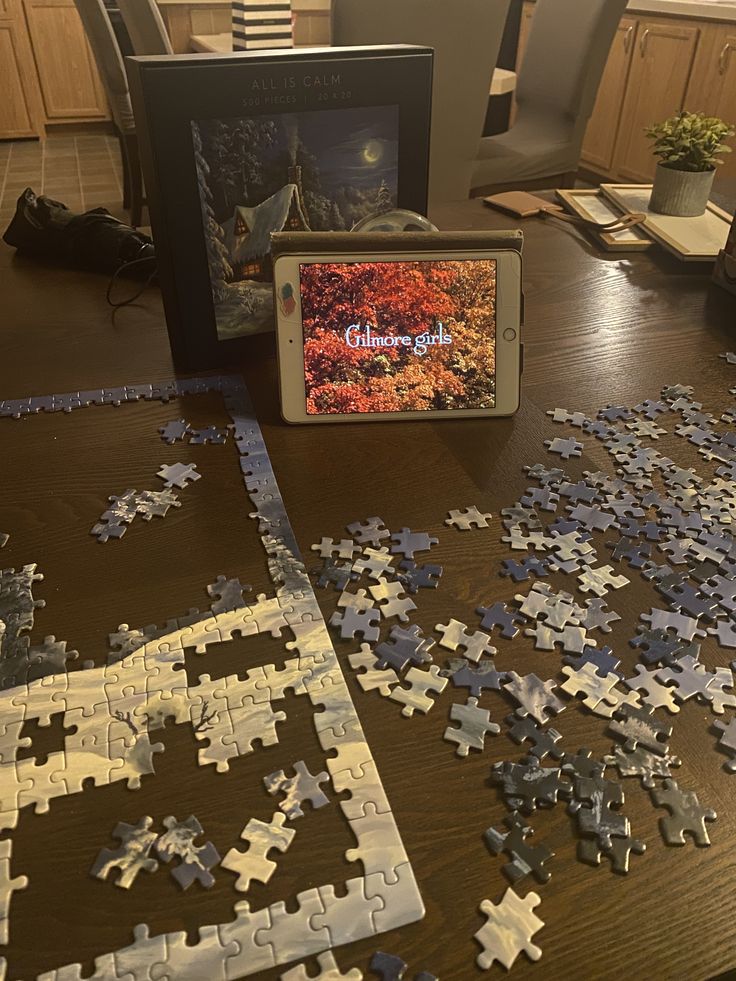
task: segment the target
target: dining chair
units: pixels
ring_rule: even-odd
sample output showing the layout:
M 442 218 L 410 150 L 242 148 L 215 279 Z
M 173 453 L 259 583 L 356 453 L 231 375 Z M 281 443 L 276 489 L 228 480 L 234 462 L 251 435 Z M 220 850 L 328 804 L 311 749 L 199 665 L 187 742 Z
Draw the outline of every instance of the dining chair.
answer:
M 517 113 L 509 131 L 482 139 L 472 178 L 472 196 L 486 194 L 506 187 L 573 186 L 586 128 L 617 27 L 628 0 L 537 0 L 525 53 L 518 75 L 516 90 Z
M 143 185 L 137 136 L 125 69 L 117 40 L 102 0 L 74 0 L 96 63 L 110 107 L 114 125 L 120 145 L 123 168 L 124 193 L 123 206 L 130 210 L 130 221 L 133 228 L 141 224 L 143 200 Z
M 510 0 L 352 0 L 332 0 L 332 46 L 406 43 L 430 46 L 434 49 L 434 69 L 430 145 L 429 208 L 440 203 L 467 199 L 488 104 L 490 85 L 506 20 Z
M 173 50 L 165 24 L 155 0 L 117 0 L 117 4 L 129 35 L 135 56 L 173 54 Z

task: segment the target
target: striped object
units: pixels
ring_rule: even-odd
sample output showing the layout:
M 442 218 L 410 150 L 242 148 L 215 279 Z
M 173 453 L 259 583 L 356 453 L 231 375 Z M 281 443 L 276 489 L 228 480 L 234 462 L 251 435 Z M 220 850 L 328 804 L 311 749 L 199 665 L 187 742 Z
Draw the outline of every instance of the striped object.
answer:
M 232 30 L 234 50 L 249 50 L 293 47 L 291 0 L 235 0 L 232 4 Z

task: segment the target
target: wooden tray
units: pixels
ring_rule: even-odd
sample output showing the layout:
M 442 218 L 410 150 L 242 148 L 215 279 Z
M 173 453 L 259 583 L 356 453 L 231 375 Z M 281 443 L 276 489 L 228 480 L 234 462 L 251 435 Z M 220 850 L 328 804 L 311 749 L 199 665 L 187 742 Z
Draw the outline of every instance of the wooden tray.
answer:
M 603 183 L 601 187 L 602 192 L 625 212 L 642 212 L 647 216 L 643 226 L 649 234 L 669 251 L 684 261 L 714 261 L 727 242 L 732 216 L 709 201 L 705 215 L 694 217 L 676 217 L 658 214 L 649 210 L 649 200 L 652 184 L 634 185 Z
M 600 222 L 607 222 L 622 216 L 623 210 L 606 198 L 597 187 L 592 189 L 558 189 L 555 193 L 567 210 L 584 218 Z M 603 248 L 610 251 L 634 251 L 645 250 L 655 244 L 654 240 L 648 237 L 639 226 L 616 232 L 608 232 L 589 227 L 585 228 Z

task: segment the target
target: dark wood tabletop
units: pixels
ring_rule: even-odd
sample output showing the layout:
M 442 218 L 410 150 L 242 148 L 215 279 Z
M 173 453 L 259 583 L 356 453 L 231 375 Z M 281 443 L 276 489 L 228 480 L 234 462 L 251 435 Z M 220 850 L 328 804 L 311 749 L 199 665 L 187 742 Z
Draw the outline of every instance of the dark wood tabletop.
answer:
M 445 566 L 441 586 L 418 596 L 416 620 L 427 632 L 452 617 L 477 628 L 476 606 L 514 597 L 521 587 L 498 575 L 501 559 L 509 556 L 497 516 L 490 529 L 464 534 L 443 525 L 448 509 L 475 505 L 498 516 L 529 484 L 523 465 L 560 462 L 547 454 L 542 441 L 564 432 L 544 414 L 557 405 L 591 415 L 610 403 L 633 406 L 675 382 L 694 386 L 696 400 L 717 417 L 733 404 L 736 369 L 717 356 L 734 347 L 736 299 L 710 283 L 711 266 L 681 263 L 665 253 L 602 254 L 579 232 L 549 220 L 524 221 L 525 364 L 522 408 L 512 419 L 290 427 L 280 421 L 272 337 L 257 339 L 247 361 L 225 367 L 246 379 L 296 536 L 305 554 L 323 536 L 340 539 L 348 523 L 379 513 L 391 529 L 407 526 L 438 535 L 430 560 Z M 102 546 L 87 534 L 110 494 L 145 485 L 160 464 L 185 457 L 156 438 L 156 427 L 185 413 L 197 423 L 226 422 L 220 401 L 210 396 L 165 406 L 154 403 L 1 421 L 0 530 L 12 535 L 0 558 L 3 567 L 37 562 L 46 579 L 35 591 L 47 604 L 37 611 L 33 639 L 54 634 L 97 664 L 105 664 L 108 634 L 120 623 L 155 624 L 209 603 L 204 587 L 222 573 L 268 590 L 265 564 L 230 448 L 194 447 L 185 451 L 210 479 L 173 515 Z M 170 725 L 156 737 L 167 746 L 138 792 L 117 784 L 54 800 L 48 814 L 23 813 L 14 834 L 12 874 L 27 874 L 31 883 L 10 904 L 9 978 L 28 978 L 76 960 L 90 970 L 95 956 L 131 942 L 134 924 L 149 923 L 152 933 L 226 921 L 237 899 L 231 874 L 221 871 L 214 889 L 179 892 L 166 872 L 140 877 L 129 892 L 91 878 L 87 870 L 118 820 L 195 814 L 222 854 L 233 845 L 248 818 L 269 816 L 274 804 L 259 784 L 263 774 L 299 758 L 321 762 L 307 712 L 291 697 L 284 708 L 293 723 L 278 745 L 242 758 L 224 775 L 193 763 L 191 736 Z M 708 848 L 666 846 L 658 829 L 659 811 L 636 779 L 621 780 L 633 834 L 648 846 L 626 877 L 576 861 L 576 825 L 563 804 L 530 815 L 536 841 L 554 850 L 549 884 L 520 883 L 540 893 L 539 964 L 520 956 L 513 970 L 519 978 L 708 978 L 734 966 L 736 778 L 724 771 L 709 708 L 690 699 L 673 719 L 671 750 L 683 760 L 676 779 L 718 813 Z M 482 700 L 505 731 L 463 761 L 442 738 L 451 704 L 466 695 L 449 685 L 428 715 L 403 718 L 397 703 L 360 689 L 346 660 L 356 643 L 335 644 L 426 905 L 424 920 L 335 952 L 341 969 L 366 966 L 376 948 L 398 954 L 409 964 L 407 978 L 424 969 L 447 981 L 483 976 L 475 964 L 481 900 L 498 901 L 509 883 L 481 838 L 488 826 L 501 827 L 507 807 L 488 779 L 492 763 L 524 755 L 502 726 L 514 703 L 492 691 Z M 18 257 L 0 248 L 0 399 L 171 378 L 174 374 L 157 289 L 112 316 L 105 302 L 106 277 Z M 343 852 L 354 843 L 334 806 L 301 818 L 294 844 L 268 886 L 255 885 L 249 898 L 256 909 L 316 884 L 343 881 L 347 874 Z M 597 642 L 610 644 L 630 677 L 637 657 L 628 644 L 642 612 L 661 604 L 652 586 L 632 571 L 630 585 L 606 597 L 622 618 Z M 187 659 L 187 665 L 217 677 L 283 656 L 283 641 L 259 635 Z M 571 699 L 554 723 L 566 751 L 610 752 L 606 722 Z M 560 679 L 560 654 L 535 651 L 531 638 L 498 641 L 498 668 Z M 475 201 L 443 208 L 432 217 L 442 229 L 512 228 L 516 223 Z M 713 472 L 689 443 L 676 437 L 671 416 L 656 447 L 685 467 Z M 584 437 L 584 456 L 562 465 L 575 478 L 585 470 L 613 472 L 611 459 L 596 439 Z M 64 733 L 55 725 L 27 731 L 38 753 L 51 751 Z M 701 658 L 707 666 L 728 665 L 734 653 L 704 640 Z M 317 590 L 325 615 L 332 614 L 337 593 Z M 575 580 L 558 573 L 548 580 L 554 588 L 572 590 Z M 595 534 L 599 555 L 610 535 Z

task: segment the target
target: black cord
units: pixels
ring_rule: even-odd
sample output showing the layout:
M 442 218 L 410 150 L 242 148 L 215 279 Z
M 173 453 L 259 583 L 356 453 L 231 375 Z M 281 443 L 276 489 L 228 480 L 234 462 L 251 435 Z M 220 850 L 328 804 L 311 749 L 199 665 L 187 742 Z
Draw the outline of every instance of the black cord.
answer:
M 148 256 L 142 258 L 129 261 L 124 263 L 118 267 L 112 275 L 107 287 L 106 296 L 107 303 L 115 309 L 122 307 L 131 303 L 141 296 L 147 287 L 151 284 L 157 273 L 157 269 L 155 265 L 156 256 Z M 114 302 L 111 299 L 111 294 L 115 284 L 120 274 L 142 263 L 154 263 L 153 269 L 136 293 L 129 297 L 123 300 Z

